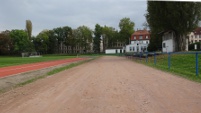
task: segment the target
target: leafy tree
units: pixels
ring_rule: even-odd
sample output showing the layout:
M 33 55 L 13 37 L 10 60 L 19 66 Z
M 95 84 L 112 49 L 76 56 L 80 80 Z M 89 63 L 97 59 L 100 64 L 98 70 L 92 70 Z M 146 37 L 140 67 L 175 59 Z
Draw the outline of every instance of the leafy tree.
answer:
M 93 39 L 94 43 L 93 48 L 95 53 L 100 53 L 100 38 L 102 34 L 102 27 L 98 24 L 96 24 L 95 27 L 94 36 L 95 34 L 94 41 Z
M 131 21 L 130 18 L 123 18 L 122 20 L 121 18 L 119 25 L 120 31 L 120 35 L 122 39 L 122 41 L 123 39 L 125 43 L 128 44 L 129 44 L 129 41 L 130 37 L 134 31 L 134 26 L 135 26 L 134 22 Z
M 148 49 L 149 52 L 158 51 L 160 51 L 162 48 L 162 34 L 158 34 L 158 32 L 157 31 L 153 31 L 152 30 L 151 34 L 150 38 L 151 36 L 150 42 L 147 49 Z
M 6 31 L 1 33 L 0 34 L 0 55 L 4 55 L 8 54 L 12 51 L 13 47 L 11 39 L 9 35 L 9 30 L 8 32 Z
M 57 53 L 58 49 L 58 40 L 56 36 L 55 35 L 54 31 L 53 30 L 49 30 L 48 33 L 49 40 L 48 49 L 48 53 L 50 54 Z
M 32 24 L 31 20 L 26 20 L 26 30 L 28 34 L 28 38 L 31 39 L 32 31 Z
M 121 42 L 121 38 L 120 40 L 118 36 L 118 31 L 115 30 L 115 28 L 106 26 L 104 26 L 102 30 L 103 38 L 103 44 L 104 48 L 103 46 L 104 50 L 108 48 L 113 48 L 111 47 L 116 46 L 116 42 L 118 41 Z
M 62 47 L 64 43 L 66 46 L 71 46 L 70 39 L 72 36 L 72 28 L 68 26 L 65 26 L 63 27 L 54 28 L 53 30 L 54 34 L 53 33 L 54 39 L 55 37 L 58 43 L 58 48 L 61 48 L 59 49 L 60 51 L 61 54 L 63 52 Z
M 22 52 L 29 52 L 33 51 L 33 45 L 29 39 L 28 40 L 28 36 L 27 33 L 23 30 L 19 30 L 15 29 L 17 30 L 13 30 L 10 32 L 10 36 L 14 47 L 14 53 L 20 54 Z
M 78 32 L 77 33 L 79 34 L 77 34 L 79 38 L 78 41 L 79 45 L 83 48 L 84 48 L 84 52 L 88 52 L 86 51 L 90 50 L 90 46 L 92 45 L 90 45 L 92 42 L 92 30 L 89 28 L 85 26 L 81 26 L 77 28 Z
M 34 40 L 34 43 L 36 51 L 44 54 L 48 52 L 49 38 L 48 33 L 49 35 L 49 31 L 48 30 L 44 30 L 42 31 L 38 34 Z
M 73 29 L 72 32 L 72 38 L 71 36 L 69 40 L 70 42 L 71 47 L 72 51 L 71 49 L 72 53 L 74 53 L 74 50 L 78 43 L 79 35 L 78 34 L 78 30 L 77 29 Z M 75 51 L 75 53 L 76 53 L 76 52 Z
M 154 33 L 162 31 L 170 30 L 174 31 L 176 39 L 176 51 L 180 51 L 185 50 L 185 45 L 186 41 L 185 40 L 185 36 L 190 32 L 197 26 L 201 16 L 201 3 L 199 2 L 173 2 L 155 1 L 148 1 L 147 4 L 148 7 L 147 10 L 146 18 L 148 23 L 152 33 L 153 31 Z
M 66 46 L 70 46 L 74 48 L 73 46 L 75 46 L 71 43 L 73 43 L 72 40 L 72 28 L 68 26 L 66 26 L 62 28 L 63 32 L 63 41 Z M 72 54 L 72 50 L 71 48 L 71 52 Z

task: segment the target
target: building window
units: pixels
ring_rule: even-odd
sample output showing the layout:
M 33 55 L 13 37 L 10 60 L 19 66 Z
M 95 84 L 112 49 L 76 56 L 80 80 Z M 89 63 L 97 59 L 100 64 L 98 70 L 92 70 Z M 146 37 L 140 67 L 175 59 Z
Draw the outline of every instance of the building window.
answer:
M 143 39 L 143 36 L 139 36 L 139 39 Z
M 148 39 L 148 36 L 146 36 L 146 39 Z
M 164 42 L 163 44 L 163 48 L 166 48 L 166 44 Z
M 132 47 L 130 47 L 130 51 L 132 51 Z
M 150 42 L 146 41 L 146 45 L 147 44 Z
M 136 39 L 136 36 L 134 36 L 134 39 Z
M 201 35 L 199 35 L 199 38 L 201 38 Z
M 135 51 L 135 47 L 133 47 L 133 51 Z

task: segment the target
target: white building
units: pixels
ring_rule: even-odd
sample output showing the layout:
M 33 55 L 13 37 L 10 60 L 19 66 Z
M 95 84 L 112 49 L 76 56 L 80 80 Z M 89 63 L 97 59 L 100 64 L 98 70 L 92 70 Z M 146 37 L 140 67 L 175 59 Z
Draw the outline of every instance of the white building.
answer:
M 176 46 L 177 48 L 176 43 L 176 38 L 174 32 L 175 31 L 170 31 L 172 30 L 164 32 L 163 31 L 162 42 L 162 52 L 168 53 L 169 52 L 175 52 L 176 50 Z M 186 43 L 185 47 L 185 51 L 188 51 L 188 38 L 186 38 L 185 43 Z
M 139 30 L 134 33 L 132 35 L 130 39 L 131 39 L 131 43 L 128 45 L 126 45 L 125 50 L 127 53 L 132 52 L 147 52 L 147 48 L 149 43 L 150 43 L 150 33 L 146 30 Z
M 189 36 L 189 42 L 190 44 L 198 42 L 201 42 L 201 27 L 199 27 L 197 28 L 187 36 Z

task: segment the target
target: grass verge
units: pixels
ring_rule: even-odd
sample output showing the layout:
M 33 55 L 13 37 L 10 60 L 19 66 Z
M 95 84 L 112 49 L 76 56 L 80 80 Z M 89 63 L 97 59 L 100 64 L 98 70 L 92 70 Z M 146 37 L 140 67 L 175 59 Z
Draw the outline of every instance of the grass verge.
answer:
M 171 55 L 170 69 L 168 66 L 168 55 L 162 55 L 156 56 L 156 61 L 154 61 L 154 57 L 149 57 L 146 62 L 146 58 L 141 58 L 139 61 L 139 58 L 133 58 L 135 62 L 141 63 L 146 65 L 163 71 L 168 72 L 173 74 L 190 80 L 193 81 L 201 83 L 201 62 L 199 62 L 199 74 L 200 75 L 196 76 L 195 61 L 195 55 L 193 54 L 173 54 L 174 55 Z M 199 55 L 199 60 L 197 61 L 201 61 L 201 55 Z

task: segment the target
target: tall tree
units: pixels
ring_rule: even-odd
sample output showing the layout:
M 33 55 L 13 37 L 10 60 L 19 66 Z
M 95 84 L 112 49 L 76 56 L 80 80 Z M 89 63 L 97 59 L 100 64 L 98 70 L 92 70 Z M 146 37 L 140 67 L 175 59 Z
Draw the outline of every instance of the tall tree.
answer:
M 34 43 L 36 51 L 44 54 L 47 54 L 49 45 L 49 35 L 48 37 L 49 31 L 48 30 L 44 30 L 42 31 L 38 34 L 34 40 Z
M 13 48 L 12 42 L 10 37 L 9 34 L 10 31 L 5 31 L 1 33 L 0 34 L 0 55 L 3 55 L 10 54 Z
M 94 43 L 93 48 L 95 53 L 100 53 L 100 38 L 102 34 L 102 27 L 98 24 L 95 25 L 94 36 L 94 41 L 93 39 Z
M 91 49 L 91 45 L 90 45 L 92 42 L 92 30 L 86 26 L 81 26 L 77 28 L 79 34 L 78 35 L 79 37 L 78 42 L 81 47 L 85 49 L 83 49 L 84 51 L 85 52 L 86 52 L 90 50 Z
M 76 52 L 78 51 L 74 52 L 76 46 L 78 46 L 78 38 L 79 40 L 78 31 L 77 29 L 73 29 L 72 32 L 72 37 L 69 38 L 71 49 L 72 53 L 78 53 Z
M 31 39 L 32 33 L 32 24 L 31 20 L 26 20 L 26 30 L 28 34 L 28 38 Z
M 49 30 L 48 33 L 49 40 L 48 49 L 48 53 L 51 54 L 59 52 L 58 51 L 58 41 L 57 37 L 54 32 L 54 30 Z
M 118 36 L 117 33 L 118 33 L 115 29 L 115 28 L 107 26 L 104 26 L 102 30 L 103 38 L 103 49 L 105 52 L 105 49 L 114 47 L 114 45 L 115 47 L 117 42 L 121 42 L 121 41 Z
M 155 1 L 148 1 L 147 4 L 147 11 L 146 18 L 150 28 L 151 32 L 158 32 L 163 31 L 170 30 L 174 31 L 176 39 L 176 51 L 181 51 L 185 49 L 185 38 L 186 34 L 192 31 L 197 26 L 201 16 L 201 3 L 199 2 L 173 2 Z
M 23 30 L 13 30 L 10 32 L 10 36 L 13 43 L 14 48 L 14 52 L 17 54 L 20 54 L 22 52 L 29 52 L 33 51 L 33 47 L 31 42 L 28 38 L 28 37 L 27 33 Z
M 124 18 L 120 20 L 119 26 L 120 30 L 120 34 L 121 38 L 125 41 L 126 44 L 129 44 L 129 40 L 131 36 L 134 31 L 134 26 L 135 26 L 134 22 L 131 21 L 130 18 Z

